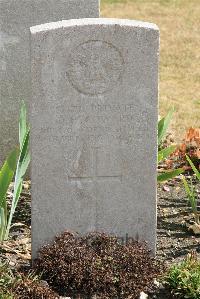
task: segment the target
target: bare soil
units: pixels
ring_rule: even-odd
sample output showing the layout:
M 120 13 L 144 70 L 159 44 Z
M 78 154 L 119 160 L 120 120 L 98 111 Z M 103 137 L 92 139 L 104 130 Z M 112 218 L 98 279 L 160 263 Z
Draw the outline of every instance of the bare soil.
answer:
M 187 254 L 193 250 L 197 251 L 198 254 L 200 254 L 200 236 L 195 236 L 193 232 L 188 230 L 188 228 L 193 222 L 193 216 L 186 197 L 182 182 L 176 179 L 165 185 L 158 186 L 158 213 L 157 236 L 158 237 L 157 244 L 157 257 L 166 261 L 169 263 L 175 263 L 184 258 Z M 200 185 L 196 181 L 196 186 L 199 196 L 200 194 Z
M 166 184 L 158 186 L 158 212 L 157 235 L 157 258 L 167 263 L 167 264 L 176 263 L 185 257 L 190 252 L 194 250 L 200 255 L 200 236 L 196 236 L 188 230 L 188 226 L 192 224 L 193 218 L 188 203 L 182 183 L 179 178 L 171 181 Z M 18 269 L 20 268 L 26 271 L 31 270 L 31 205 L 30 182 L 25 182 L 20 202 L 17 208 L 12 229 L 9 240 L 0 244 L 0 259 L 8 261 L 10 265 L 13 269 Z M 160 298 L 164 299 L 170 298 L 166 291 L 161 289 L 160 294 L 153 294 L 151 298 Z M 200 198 L 200 184 L 196 183 L 196 188 Z M 12 187 L 8 196 L 8 201 L 12 196 Z

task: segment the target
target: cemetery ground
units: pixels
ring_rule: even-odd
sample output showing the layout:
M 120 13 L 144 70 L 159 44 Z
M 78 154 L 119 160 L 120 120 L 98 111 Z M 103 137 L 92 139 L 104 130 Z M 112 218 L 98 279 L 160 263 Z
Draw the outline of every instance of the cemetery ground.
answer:
M 54 299 L 70 297 L 74 299 L 90 298 L 95 299 L 139 299 L 140 292 L 145 291 L 141 294 L 140 299 L 146 299 L 146 292 L 149 299 L 200 299 L 199 286 L 194 283 L 200 280 L 200 265 L 198 261 L 200 254 L 200 232 L 193 228 L 195 214 L 191 210 L 182 177 L 177 177 L 158 184 L 157 211 L 157 245 L 156 260 L 152 260 L 142 245 L 132 242 L 123 247 L 108 235 L 95 235 L 81 239 L 74 238 L 73 233 L 67 232 L 56 239 L 55 243 L 42 249 L 40 258 L 33 267 L 31 263 L 31 181 L 24 181 L 20 199 L 13 217 L 12 225 L 8 239 L 0 243 L 0 299 L 24 299 L 28 298 L 37 299 Z M 185 167 L 185 178 L 192 183 L 196 191 L 197 204 L 200 197 L 200 183 L 191 170 L 185 158 L 186 153 L 195 161 L 195 165 L 199 170 L 200 147 L 199 96 L 197 88 L 199 83 L 199 75 L 197 66 L 199 42 L 198 35 L 198 27 L 200 8 L 198 1 L 146 0 L 102 0 L 102 16 L 140 19 L 157 23 L 161 30 L 161 57 L 160 114 L 165 115 L 174 104 L 176 112 L 173 118 L 172 128 L 175 142 L 180 145 L 175 153 L 159 165 L 158 169 L 160 173 L 180 167 Z M 187 257 L 188 266 L 179 271 L 176 267 L 171 271 L 166 280 L 174 286 L 171 293 L 163 279 L 171 265 L 177 265 Z M 7 196 L 8 208 L 12 205 L 14 194 L 14 185 L 11 183 Z M 93 246 L 103 250 L 105 261 L 97 255 L 92 255 Z M 85 275 L 87 268 L 93 270 L 90 265 L 94 258 L 94 271 L 89 279 Z M 124 286 L 127 293 L 121 296 L 116 297 L 116 289 Z M 68 287 L 78 286 L 80 282 L 86 288 L 82 289 L 84 295 L 76 288 L 68 290 Z M 188 131 L 182 144 L 179 143 L 183 138 L 185 131 L 190 126 L 198 129 Z M 171 136 L 163 143 L 164 149 L 173 142 Z M 182 279 L 181 289 L 176 290 L 176 282 Z M 189 276 L 189 287 L 184 283 Z M 98 289 L 98 293 L 92 292 L 94 286 Z M 86 296 L 88 287 L 92 296 Z M 109 284 L 104 283 L 108 277 Z M 72 261 L 69 267 L 67 261 Z M 124 268 L 125 261 L 129 261 Z M 180 293 L 175 295 L 174 290 Z M 111 275 L 116 272 L 118 276 Z M 46 182 L 51 182 L 45 177 Z M 117 265 L 117 270 L 112 267 Z M 143 183 L 145 191 L 145 179 Z M 42 193 L 48 200 L 47 195 Z M 145 288 L 148 283 L 149 289 Z M 64 286 L 67 292 L 63 291 Z M 73 293 L 74 289 L 78 291 Z
M 186 128 L 193 127 L 200 127 L 200 123 L 199 112 L 200 108 L 199 69 L 199 54 L 200 42 L 199 38 L 200 32 L 200 1 L 196 0 L 153 0 L 102 0 L 101 16 L 105 17 L 122 18 L 141 20 L 156 23 L 160 30 L 160 52 L 160 114 L 164 116 L 173 104 L 176 110 L 175 116 L 172 122 L 172 127 L 175 133 L 177 141 L 180 141 Z
M 200 238 L 199 234 L 196 235 L 188 229 L 193 222 L 193 215 L 189 206 L 182 180 L 178 177 L 162 184 L 158 184 L 158 207 L 157 240 L 157 259 L 166 269 L 173 264 L 177 264 L 190 254 L 196 252 L 200 257 L 200 245 L 199 247 Z M 31 181 L 25 181 L 23 185 L 23 189 L 18 207 L 14 216 L 13 222 L 14 224 L 11 231 L 9 240 L 2 243 L 0 247 L 0 258 L 7 263 L 14 273 L 17 271 L 24 273 L 31 273 L 32 270 L 31 265 Z M 29 280 L 23 278 L 23 285 L 19 280 L 17 288 L 20 296 L 15 298 L 60 298 L 48 288 L 48 284 L 42 280 L 36 283 L 34 274 Z M 167 299 L 176 298 L 185 298 L 183 297 L 173 297 L 171 293 L 160 283 L 159 287 L 153 288 L 153 291 L 149 293 L 149 298 Z M 187 172 L 187 180 L 191 177 L 196 188 L 199 196 L 200 192 L 200 184 L 195 177 L 192 176 L 191 172 Z M 11 185 L 7 198 L 9 203 L 13 195 L 13 185 Z M 70 298 L 78 299 L 83 297 L 76 296 Z M 113 298 L 101 296 L 93 298 Z M 133 298 L 137 299 L 137 297 L 123 297 L 126 298 Z M 0 276 L 2 270 L 0 268 Z M 161 164 L 161 169 L 164 167 Z M 0 285 L 1 290 L 1 282 Z

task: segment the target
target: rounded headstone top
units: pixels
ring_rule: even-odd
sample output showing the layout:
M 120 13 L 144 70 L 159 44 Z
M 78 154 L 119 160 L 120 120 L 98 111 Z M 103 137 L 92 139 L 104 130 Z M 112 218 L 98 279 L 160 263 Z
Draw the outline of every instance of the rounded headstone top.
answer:
M 125 26 L 133 27 L 142 28 L 149 30 L 154 30 L 159 31 L 159 29 L 157 25 L 156 24 L 140 21 L 125 19 L 104 18 L 84 18 L 80 19 L 76 19 L 66 20 L 38 25 L 31 27 L 30 30 L 32 34 L 36 34 L 40 32 L 43 32 L 51 30 L 61 29 L 69 27 L 79 26 L 100 25 L 106 25 L 110 26 L 114 25 Z

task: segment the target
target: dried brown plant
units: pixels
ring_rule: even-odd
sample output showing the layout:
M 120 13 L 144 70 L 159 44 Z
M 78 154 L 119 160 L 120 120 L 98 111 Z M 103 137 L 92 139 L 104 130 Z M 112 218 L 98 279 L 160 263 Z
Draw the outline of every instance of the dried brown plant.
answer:
M 117 237 L 107 235 L 103 233 L 91 233 L 84 237 L 68 232 L 66 232 L 55 238 L 54 242 L 41 248 L 37 260 L 35 260 L 34 266 L 37 271 L 43 274 L 43 279 L 47 281 L 51 287 L 61 295 L 70 296 L 77 294 L 85 295 L 89 298 L 94 295 L 98 298 L 138 298 L 141 291 L 148 292 L 153 286 L 153 281 L 161 272 L 161 265 L 151 256 L 146 244 L 142 244 L 132 240 L 127 244 L 122 244 Z

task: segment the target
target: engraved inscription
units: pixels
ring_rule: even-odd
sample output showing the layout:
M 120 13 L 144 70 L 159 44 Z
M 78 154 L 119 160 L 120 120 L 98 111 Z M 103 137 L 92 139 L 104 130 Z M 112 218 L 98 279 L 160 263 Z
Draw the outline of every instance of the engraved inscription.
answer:
M 63 116 L 59 118 L 59 126 L 62 139 L 73 145 L 81 144 L 87 141 L 87 143 L 94 147 L 101 147 L 112 143 L 116 147 L 120 145 L 134 145 L 136 139 L 141 139 L 144 131 L 148 130 L 147 122 L 144 120 L 148 119 L 148 109 L 141 110 L 141 118 L 145 121 L 139 122 L 135 122 L 136 117 L 135 112 L 135 104 L 131 102 L 123 103 L 100 103 L 87 103 L 84 105 L 78 102 L 66 107 L 61 106 L 60 110 Z M 66 119 L 65 114 L 70 116 Z M 65 113 L 62 112 L 64 108 Z
M 91 95 L 95 95 L 102 94 L 112 89 L 120 78 L 122 74 L 124 65 L 124 61 L 122 56 L 119 50 L 113 45 L 107 42 L 99 40 L 93 40 L 95 41 L 90 41 L 80 44 L 71 54 L 68 61 L 68 66 L 67 75 L 68 79 L 74 87 L 80 92 L 84 94 Z

